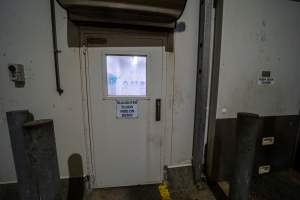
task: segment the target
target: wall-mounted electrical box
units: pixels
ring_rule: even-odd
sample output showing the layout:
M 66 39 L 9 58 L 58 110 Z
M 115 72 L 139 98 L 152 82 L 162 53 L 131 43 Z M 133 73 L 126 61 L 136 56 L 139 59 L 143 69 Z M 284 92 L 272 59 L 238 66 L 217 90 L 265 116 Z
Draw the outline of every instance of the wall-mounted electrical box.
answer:
M 24 87 L 25 85 L 25 77 L 24 66 L 21 64 L 9 64 L 8 67 L 10 80 L 14 82 L 15 83 L 15 87 L 20 88 Z

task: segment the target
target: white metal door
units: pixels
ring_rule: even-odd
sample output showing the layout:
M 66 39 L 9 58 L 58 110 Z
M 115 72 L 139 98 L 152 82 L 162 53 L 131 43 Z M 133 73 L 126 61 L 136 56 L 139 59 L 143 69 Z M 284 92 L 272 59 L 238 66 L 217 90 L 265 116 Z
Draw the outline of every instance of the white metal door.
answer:
M 148 184 L 161 182 L 163 169 L 162 158 L 162 142 L 164 127 L 164 115 L 162 107 L 165 105 L 165 94 L 163 94 L 163 83 L 165 80 L 163 70 L 164 51 L 162 47 L 141 47 L 136 48 L 88 48 L 88 69 L 87 74 L 90 117 L 93 146 L 93 153 L 95 180 L 95 188 Z M 125 100 L 138 102 L 136 107 L 132 112 L 136 115 L 122 115 L 123 110 L 117 109 L 117 101 L 125 102 Z M 161 99 L 161 118 L 159 122 L 156 115 L 159 110 L 157 103 L 157 99 Z

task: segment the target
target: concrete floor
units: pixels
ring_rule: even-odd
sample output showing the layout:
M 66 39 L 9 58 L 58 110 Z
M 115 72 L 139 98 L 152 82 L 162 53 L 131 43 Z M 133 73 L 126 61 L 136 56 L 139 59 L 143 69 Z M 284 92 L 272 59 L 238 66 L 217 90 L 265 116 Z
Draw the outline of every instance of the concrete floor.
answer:
M 194 185 L 191 167 L 185 167 L 183 168 L 178 168 L 168 169 L 168 178 L 167 176 L 168 189 L 172 200 L 215 200 L 214 196 L 206 184 L 202 184 L 200 189 Z M 88 196 L 88 200 L 160 200 L 162 199 L 159 192 L 158 185 L 146 185 L 144 186 L 140 186 L 126 187 L 106 189 L 96 189 Z
M 193 178 L 192 167 L 181 167 L 179 168 L 172 168 L 167 170 L 167 179 L 169 191 L 171 195 L 171 199 L 174 200 L 206 200 L 215 200 L 213 193 L 212 193 L 207 185 L 203 183 L 201 186 L 196 186 L 194 183 Z
M 158 190 L 158 185 L 150 185 L 146 186 L 142 186 L 124 187 L 119 188 L 103 189 L 96 189 L 89 195 L 88 200 L 138 200 L 142 200 L 140 199 L 147 200 L 160 200 L 160 194 Z
M 61 186 L 62 188 L 62 200 L 162 200 L 158 187 L 160 185 L 150 185 L 138 186 L 126 187 L 103 189 L 95 189 L 87 195 L 85 189 L 84 183 L 83 179 L 79 178 L 69 179 L 62 180 Z M 167 183 L 169 192 L 172 200 L 215 200 L 214 196 L 210 190 L 207 185 L 203 184 L 200 189 L 194 185 L 193 180 L 191 167 L 185 167 L 183 168 L 174 168 L 168 170 Z M 17 184 L 8 184 L 6 185 L 0 185 L 0 200 L 21 200 L 18 193 Z
M 149 185 L 147 186 L 137 186 L 120 188 L 102 189 L 96 189 L 89 195 L 88 200 L 162 200 L 158 189 L 158 185 Z M 171 199 L 174 200 L 215 200 L 213 195 L 207 186 L 203 186 L 205 187 L 200 190 L 199 191 L 196 187 L 188 189 L 174 191 L 170 190 Z
M 137 186 L 105 189 L 96 189 L 91 192 L 86 198 L 83 197 L 81 189 L 73 190 L 74 189 L 68 190 L 67 185 L 68 184 L 64 184 L 62 198 L 64 200 L 162 200 L 158 189 L 158 185 Z M 171 200 L 215 200 L 215 198 L 209 189 L 205 184 L 201 190 L 199 190 L 195 187 L 182 189 L 178 190 L 170 189 Z M 20 200 L 16 184 L 9 184 L 7 185 L 0 185 L 0 200 Z
M 272 173 L 254 177 L 252 180 L 251 193 L 249 199 L 254 200 L 300 200 L 300 173 L 292 169 L 288 169 L 290 170 L 285 170 L 277 172 L 272 172 Z M 223 197 L 218 199 L 229 199 L 229 193 L 230 187 L 229 183 L 225 181 L 222 181 L 217 183 L 221 193 L 223 193 Z

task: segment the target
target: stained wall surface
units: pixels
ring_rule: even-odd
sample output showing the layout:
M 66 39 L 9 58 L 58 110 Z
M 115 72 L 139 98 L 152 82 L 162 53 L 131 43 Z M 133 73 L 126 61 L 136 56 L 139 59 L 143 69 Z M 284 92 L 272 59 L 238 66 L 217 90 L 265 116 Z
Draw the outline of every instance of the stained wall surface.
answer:
M 56 91 L 51 29 L 50 4 L 48 0 L 29 0 L 25 1 L 15 0 L 2 0 L 0 8 L 0 124 L 0 159 L 1 163 L 0 172 L 0 183 L 16 182 L 16 175 L 5 113 L 10 110 L 27 109 L 31 111 L 37 119 L 50 118 L 54 120 L 60 173 L 61 177 L 69 177 L 68 159 L 74 153 L 82 155 L 85 175 L 87 171 L 87 163 L 85 143 L 82 102 L 82 89 L 80 67 L 80 48 L 69 48 L 67 44 L 67 12 L 56 4 L 57 11 L 56 15 L 57 25 L 58 47 L 63 52 L 59 54 L 61 82 L 64 92 L 62 96 L 58 95 Z M 199 0 L 188 0 L 186 8 L 179 21 L 184 21 L 186 25 L 186 31 L 175 34 L 174 69 L 174 111 L 172 117 L 173 123 L 170 150 L 170 164 L 189 163 L 192 155 L 193 121 L 194 113 L 197 49 L 199 6 Z M 25 68 L 26 80 L 25 88 L 15 88 L 8 75 L 8 64 L 23 64 Z

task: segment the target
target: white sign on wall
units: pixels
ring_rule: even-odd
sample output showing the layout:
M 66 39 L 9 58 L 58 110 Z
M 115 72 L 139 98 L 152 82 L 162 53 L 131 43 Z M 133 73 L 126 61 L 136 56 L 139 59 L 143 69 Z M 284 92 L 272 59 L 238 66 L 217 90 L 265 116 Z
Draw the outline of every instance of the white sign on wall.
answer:
M 123 119 L 122 118 L 128 119 L 133 118 L 138 118 L 138 100 L 117 100 L 116 103 L 116 112 L 117 118 Z

